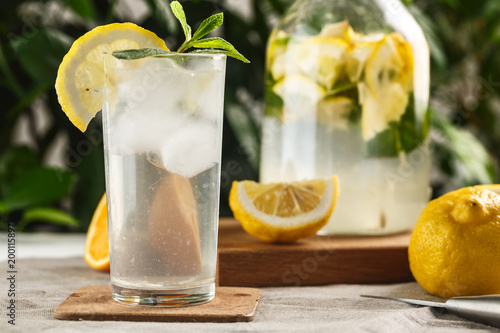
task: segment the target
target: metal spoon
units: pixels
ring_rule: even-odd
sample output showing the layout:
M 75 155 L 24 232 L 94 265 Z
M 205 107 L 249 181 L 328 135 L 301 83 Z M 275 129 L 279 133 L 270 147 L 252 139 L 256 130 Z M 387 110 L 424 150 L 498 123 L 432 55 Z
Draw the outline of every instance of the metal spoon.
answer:
M 475 296 L 450 298 L 445 302 L 437 302 L 400 298 L 379 296 L 367 295 L 361 295 L 362 297 L 366 297 L 398 301 L 421 306 L 437 307 L 446 309 L 448 312 L 473 321 L 483 323 L 500 328 L 500 295 Z

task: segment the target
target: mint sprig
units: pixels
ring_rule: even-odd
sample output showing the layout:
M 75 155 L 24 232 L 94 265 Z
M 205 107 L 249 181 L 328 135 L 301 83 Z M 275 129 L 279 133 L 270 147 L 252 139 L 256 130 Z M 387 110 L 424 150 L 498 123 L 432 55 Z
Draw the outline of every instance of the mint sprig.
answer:
M 170 6 L 174 15 L 180 22 L 185 35 L 185 40 L 176 52 L 181 53 L 192 48 L 197 48 L 197 50 L 193 50 L 188 53 L 197 53 L 224 54 L 247 63 L 251 62 L 237 51 L 232 44 L 221 38 L 217 37 L 206 38 L 202 38 L 223 24 L 223 12 L 213 15 L 202 21 L 197 30 L 192 35 L 192 28 L 188 25 L 182 5 L 177 1 L 171 1 Z M 113 54 L 116 58 L 130 60 L 144 58 L 144 57 L 176 53 L 158 48 L 144 48 L 142 49 L 134 49 L 118 51 L 114 51 Z
M 206 53 L 224 53 L 229 56 L 233 57 L 244 62 L 249 63 L 249 60 L 247 59 L 235 49 L 233 45 L 221 38 L 212 38 L 200 39 L 223 24 L 223 13 L 220 13 L 213 15 L 202 21 L 200 25 L 193 35 L 191 37 L 191 29 L 187 22 L 185 14 L 182 5 L 177 1 L 172 1 L 170 5 L 175 16 L 182 25 L 186 39 L 184 43 L 179 48 L 176 52 L 181 53 L 191 48 L 199 48 L 212 50 Z M 198 53 L 201 51 L 194 51 Z

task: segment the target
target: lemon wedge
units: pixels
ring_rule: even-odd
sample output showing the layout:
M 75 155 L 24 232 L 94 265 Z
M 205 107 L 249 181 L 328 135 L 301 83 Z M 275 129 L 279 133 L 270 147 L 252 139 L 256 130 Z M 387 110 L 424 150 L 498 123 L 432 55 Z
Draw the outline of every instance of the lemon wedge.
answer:
M 366 61 L 364 72 L 365 83 L 362 82 L 358 83 L 359 102 L 362 104 L 362 135 L 365 141 L 373 138 L 376 134 L 385 130 L 389 127 L 389 123 L 393 121 L 397 122 L 405 112 L 409 102 L 409 93 L 413 88 L 413 60 L 410 46 L 400 34 L 392 33 L 379 41 L 369 57 Z
M 301 43 L 300 50 L 300 56 L 298 57 L 297 64 L 303 74 L 324 87 L 326 89 L 331 89 L 341 74 L 345 63 L 345 56 L 348 46 L 344 39 L 327 37 L 317 36 L 308 39 Z
M 360 98 L 363 102 L 362 107 L 362 113 L 361 122 L 362 136 L 365 141 L 372 139 L 376 134 L 389 128 L 389 123 L 393 121 L 398 121 L 405 112 L 409 101 L 408 95 L 400 83 L 391 83 L 386 85 L 385 89 L 379 92 L 378 96 L 374 96 L 364 83 L 358 84 Z
M 399 34 L 394 33 L 390 35 L 394 42 L 398 51 L 399 55 L 402 60 L 403 64 L 398 80 L 402 85 L 404 89 L 408 92 L 413 90 L 413 55 L 411 47 L 409 43 Z
M 408 84 L 412 73 L 413 63 L 412 53 L 410 47 L 403 37 L 396 33 L 393 33 L 388 35 L 380 41 L 366 62 L 365 75 L 365 80 L 375 98 L 379 92 L 383 91 L 388 84 L 392 82 L 397 82 L 402 83 L 406 91 L 411 88 Z
M 333 178 L 302 181 L 298 182 L 262 184 L 251 181 L 234 182 L 230 192 L 229 203 L 235 217 L 249 234 L 267 242 L 292 242 L 304 237 L 312 236 L 323 226 L 327 223 L 334 209 L 339 192 L 337 176 L 333 176 Z
M 284 107 L 287 109 L 286 116 L 294 116 L 312 114 L 316 111 L 317 103 L 324 97 L 326 93 L 325 89 L 309 78 L 299 74 L 288 76 L 274 85 L 273 92 L 282 98 L 284 102 Z
M 325 25 L 322 29 L 319 35 L 323 37 L 338 38 L 349 40 L 352 33 L 353 32 L 351 27 L 347 20 L 343 20 L 343 21 L 335 23 L 330 23 Z
M 288 42 L 290 41 L 290 36 L 280 29 L 279 31 L 273 31 L 269 39 L 269 43 L 267 47 L 266 58 L 266 63 L 271 74 L 274 80 L 277 81 L 281 80 L 285 75 L 287 52 L 289 48 Z
M 110 269 L 110 259 L 109 252 L 107 208 L 106 194 L 104 194 L 99 203 L 94 213 L 90 224 L 87 233 L 84 254 L 84 259 L 90 267 L 100 270 L 109 271 Z
M 328 130 L 339 129 L 348 129 L 348 117 L 350 113 L 354 108 L 354 101 L 348 97 L 340 96 L 333 96 L 325 98 L 318 103 L 317 114 L 317 122 L 322 124 L 326 124 Z
M 350 81 L 354 83 L 360 81 L 366 62 L 374 51 L 376 47 L 377 43 L 371 42 L 359 42 L 361 43 L 356 43 L 354 47 L 347 53 L 346 58 L 346 63 L 345 68 Z
M 163 40 L 155 34 L 132 23 L 116 23 L 97 27 L 85 34 L 75 41 L 59 66 L 55 86 L 59 102 L 63 110 L 74 125 L 84 133 L 91 119 L 101 110 L 103 103 L 103 92 L 105 79 L 103 54 L 119 50 L 138 48 L 156 47 L 168 50 Z

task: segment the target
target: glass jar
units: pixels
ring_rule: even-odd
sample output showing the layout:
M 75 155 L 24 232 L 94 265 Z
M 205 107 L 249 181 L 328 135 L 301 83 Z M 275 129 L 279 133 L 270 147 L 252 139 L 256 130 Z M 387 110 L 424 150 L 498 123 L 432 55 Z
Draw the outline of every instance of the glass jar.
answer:
M 263 122 L 260 180 L 265 183 L 330 177 L 335 174 L 339 177 L 340 193 L 334 213 L 319 234 L 356 234 L 375 235 L 395 233 L 411 229 L 430 196 L 430 160 L 428 142 L 429 52 L 427 43 L 420 27 L 399 0 L 297 0 L 272 32 L 268 44 L 266 59 L 266 93 L 265 114 Z

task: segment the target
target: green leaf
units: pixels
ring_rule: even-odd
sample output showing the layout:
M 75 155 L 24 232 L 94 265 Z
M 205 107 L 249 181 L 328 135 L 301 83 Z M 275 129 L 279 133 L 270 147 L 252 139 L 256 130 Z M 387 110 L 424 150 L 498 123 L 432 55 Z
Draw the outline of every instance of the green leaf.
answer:
M 69 214 L 63 211 L 57 209 L 46 207 L 36 207 L 25 210 L 21 220 L 18 224 L 16 228 L 19 231 L 23 230 L 25 226 L 32 222 L 47 222 L 53 224 L 64 226 L 79 226 L 78 220 Z
M 399 121 L 392 121 L 387 129 L 375 135 L 375 137 L 368 141 L 365 146 L 365 155 L 369 157 L 395 157 L 402 151 L 408 153 L 414 150 L 426 140 L 428 132 L 428 111 L 423 114 L 424 119 L 420 119 L 422 116 L 416 114 L 414 106 L 414 97 L 412 92 L 409 97 L 409 102 L 406 110 Z
M 55 80 L 59 65 L 72 44 L 72 39 L 63 33 L 57 30 L 46 28 L 38 28 L 31 36 L 19 36 L 11 43 L 23 68 L 36 83 L 41 84 L 48 83 L 53 84 Z
M 233 57 L 246 63 L 251 62 L 241 54 L 228 42 L 221 38 L 213 37 L 195 41 L 189 43 L 189 47 L 201 48 L 206 49 L 220 49 L 224 50 L 226 55 Z
M 282 97 L 277 94 L 271 89 L 266 89 L 265 94 L 265 110 L 264 112 L 266 117 L 275 117 L 281 120 L 283 119 L 283 101 Z
M 29 148 L 25 146 L 12 146 L 3 153 L 0 157 L 0 197 L 4 199 L 11 187 L 14 181 L 21 177 L 29 171 L 40 166 L 39 160 L 36 154 Z
M 0 202 L 0 215 L 3 214 L 5 214 L 9 212 L 10 211 L 10 207 L 5 203 L 1 201 Z
M 333 89 L 327 91 L 327 96 L 326 94 L 325 98 L 331 97 L 349 90 L 353 89 L 357 89 L 357 84 L 353 83 L 345 82 L 341 82 L 343 83 L 337 84 L 332 88 Z
M 135 49 L 116 51 L 115 51 L 111 54 L 118 59 L 131 60 L 144 58 L 150 56 L 154 56 L 168 54 L 173 54 L 174 52 L 163 50 L 165 49 L 157 48 L 144 48 L 140 49 Z
M 223 13 L 220 13 L 213 15 L 203 21 L 195 32 L 192 38 L 192 40 L 198 40 L 222 25 L 223 21 Z
M 69 7 L 79 15 L 83 18 L 88 19 L 93 19 L 95 16 L 95 10 L 94 6 L 92 2 L 88 0 L 67 0 L 65 1 L 68 7 Z
M 397 122 L 391 122 L 389 128 L 383 131 L 378 133 L 370 140 L 366 142 L 364 149 L 364 155 L 367 157 L 394 157 L 398 156 L 398 148 L 396 144 L 398 140 L 397 126 Z
M 39 167 L 28 172 L 14 182 L 4 199 L 5 204 L 9 206 L 11 210 L 19 209 L 35 205 L 40 205 L 56 201 L 67 195 L 73 182 L 73 177 L 69 172 L 58 169 Z
M 441 135 L 443 139 L 436 143 L 439 146 L 437 150 L 443 152 L 448 160 L 446 163 L 450 169 L 449 172 L 460 178 L 464 185 L 473 185 L 478 183 L 482 183 L 486 184 L 495 182 L 496 174 L 495 163 L 490 155 L 478 139 L 469 132 L 454 125 L 443 117 L 438 115 L 436 112 L 432 112 L 431 117 L 432 125 Z
M 172 1 L 174 2 L 171 2 L 170 6 L 174 15 L 179 21 L 181 24 L 186 38 L 186 42 L 188 42 L 192 37 L 191 32 L 191 28 L 187 23 L 185 13 L 181 4 L 177 1 Z

